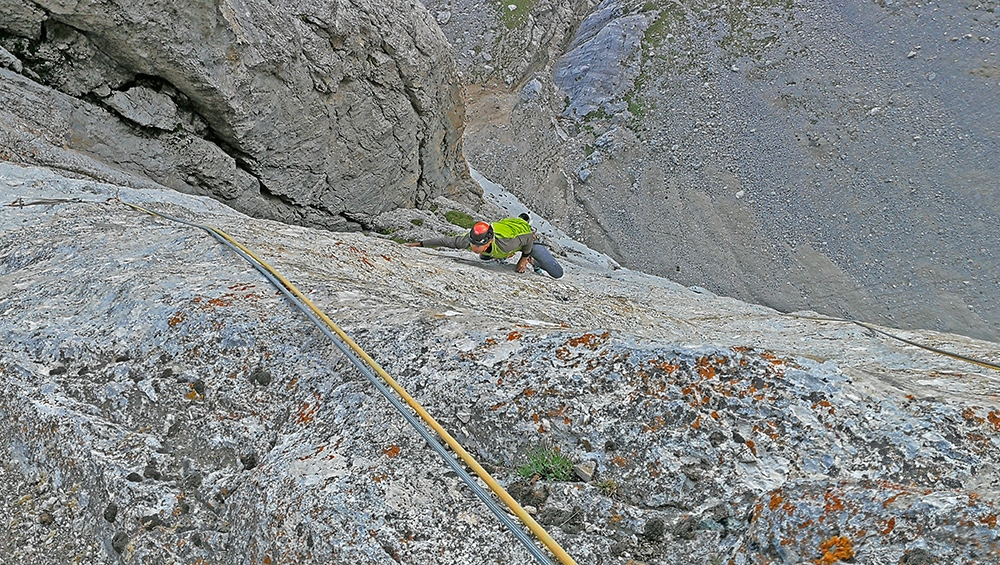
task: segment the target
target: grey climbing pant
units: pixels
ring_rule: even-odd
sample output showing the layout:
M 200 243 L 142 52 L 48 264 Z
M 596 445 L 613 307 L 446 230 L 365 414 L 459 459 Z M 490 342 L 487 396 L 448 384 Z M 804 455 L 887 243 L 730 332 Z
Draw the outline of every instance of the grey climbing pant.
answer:
M 563 269 L 551 254 L 547 248 L 543 245 L 536 243 L 533 246 L 529 255 L 533 259 L 533 263 L 536 268 L 540 268 L 549 274 L 552 278 L 559 278 L 563 276 Z

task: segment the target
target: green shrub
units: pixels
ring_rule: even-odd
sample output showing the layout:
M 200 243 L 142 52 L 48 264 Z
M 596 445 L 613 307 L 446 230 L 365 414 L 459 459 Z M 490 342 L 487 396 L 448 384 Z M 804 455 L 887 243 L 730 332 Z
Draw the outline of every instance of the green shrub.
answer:
M 518 474 L 523 477 L 530 478 L 537 475 L 546 480 L 567 481 L 573 479 L 573 463 L 569 458 L 561 454 L 557 448 L 539 446 L 530 450 L 526 453 L 528 462 L 518 469 Z
M 423 225 L 424 221 L 423 219 L 412 219 L 411 222 L 413 225 L 418 226 L 418 227 Z
M 472 217 L 462 212 L 456 210 L 452 210 L 445 213 L 445 218 L 451 223 L 463 228 L 471 228 L 476 222 Z

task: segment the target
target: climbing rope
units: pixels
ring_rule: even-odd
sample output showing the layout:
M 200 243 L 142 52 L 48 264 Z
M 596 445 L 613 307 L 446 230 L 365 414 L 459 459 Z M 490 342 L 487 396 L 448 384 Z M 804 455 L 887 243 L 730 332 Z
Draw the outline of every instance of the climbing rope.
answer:
M 852 323 L 874 332 L 913 346 L 938 354 L 987 368 L 1000 371 L 1000 364 L 989 362 L 944 350 L 931 346 L 919 343 L 893 334 L 877 328 L 869 324 L 857 320 L 841 318 L 818 316 L 805 316 L 793 314 L 782 314 L 786 316 L 800 319 Z
M 293 285 L 265 261 L 220 229 L 161 214 L 121 200 L 124 205 L 141 212 L 207 231 L 214 238 L 234 251 L 253 266 L 275 286 L 327 336 L 349 360 L 427 442 L 500 521 L 520 541 L 539 564 L 551 565 L 551 561 L 532 541 L 528 536 L 475 480 L 391 392 L 389 387 L 440 436 L 448 445 L 488 486 L 539 540 L 565 565 L 576 565 L 574 561 L 548 533 L 542 528 L 436 420 L 338 326 Z

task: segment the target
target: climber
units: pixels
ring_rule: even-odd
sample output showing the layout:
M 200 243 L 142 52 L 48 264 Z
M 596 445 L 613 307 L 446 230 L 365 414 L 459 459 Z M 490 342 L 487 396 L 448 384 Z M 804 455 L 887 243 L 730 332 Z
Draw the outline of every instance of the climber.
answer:
M 544 245 L 536 243 L 537 235 L 528 222 L 526 213 L 514 218 L 507 218 L 491 224 L 484 222 L 477 222 L 467 234 L 453 237 L 440 236 L 406 244 L 412 247 L 446 247 L 460 249 L 470 249 L 484 259 L 504 260 L 520 250 L 521 254 L 514 270 L 519 273 L 525 272 L 529 264 L 533 264 L 536 270 L 541 269 L 554 278 L 560 278 L 563 274 L 562 268 Z

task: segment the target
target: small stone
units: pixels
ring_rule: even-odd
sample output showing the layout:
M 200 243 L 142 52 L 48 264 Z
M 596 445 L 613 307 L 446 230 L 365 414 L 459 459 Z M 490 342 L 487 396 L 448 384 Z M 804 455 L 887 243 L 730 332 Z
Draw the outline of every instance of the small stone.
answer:
M 127 546 L 129 539 L 128 535 L 123 532 L 116 532 L 111 540 L 111 544 L 112 548 L 116 553 L 121 554 Z
M 688 516 L 680 521 L 677 525 L 674 526 L 672 533 L 677 537 L 688 540 L 694 539 L 696 530 L 698 525 L 698 520 L 692 516 Z
M 47 526 L 52 524 L 54 522 L 54 518 L 51 513 L 47 512 L 42 512 L 39 516 L 38 520 L 40 524 Z
M 509 494 L 522 506 L 532 506 L 537 508 L 543 506 L 548 498 L 549 493 L 542 485 L 532 485 L 524 481 L 520 481 L 510 485 L 507 489 Z
M 104 511 L 103 516 L 107 522 L 112 523 L 116 520 L 118 512 L 118 506 L 114 502 L 110 502 Z
M 250 470 L 254 468 L 258 465 L 258 460 L 256 454 L 250 453 L 240 457 L 240 460 L 243 465 L 244 470 Z
M 132 472 L 127 475 L 126 480 L 133 482 L 140 482 L 144 479 L 143 478 L 139 473 L 135 472 Z
M 930 565 L 938 562 L 933 555 L 923 549 L 915 549 L 910 551 L 907 551 L 899 561 L 899 565 Z
M 191 472 L 191 474 L 184 478 L 184 484 L 187 488 L 194 489 L 198 488 L 202 484 L 203 478 L 202 474 L 198 471 Z
M 146 530 L 150 530 L 156 527 L 164 525 L 163 520 L 159 516 L 155 515 L 148 515 L 140 518 L 140 526 L 146 529 Z
M 661 541 L 663 539 L 666 529 L 664 520 L 658 517 L 648 520 L 645 524 L 643 530 L 643 537 L 650 541 L 657 542 Z
M 250 380 L 255 383 L 261 386 L 267 386 L 272 380 L 272 376 L 269 370 L 263 368 L 257 367 L 251 375 Z
M 584 482 L 590 482 L 595 474 L 597 465 L 594 461 L 587 461 L 582 463 L 574 465 L 573 470 L 577 477 Z
M 161 474 L 156 468 L 153 464 L 149 464 L 143 471 L 143 477 L 148 479 L 155 480 L 161 480 Z

